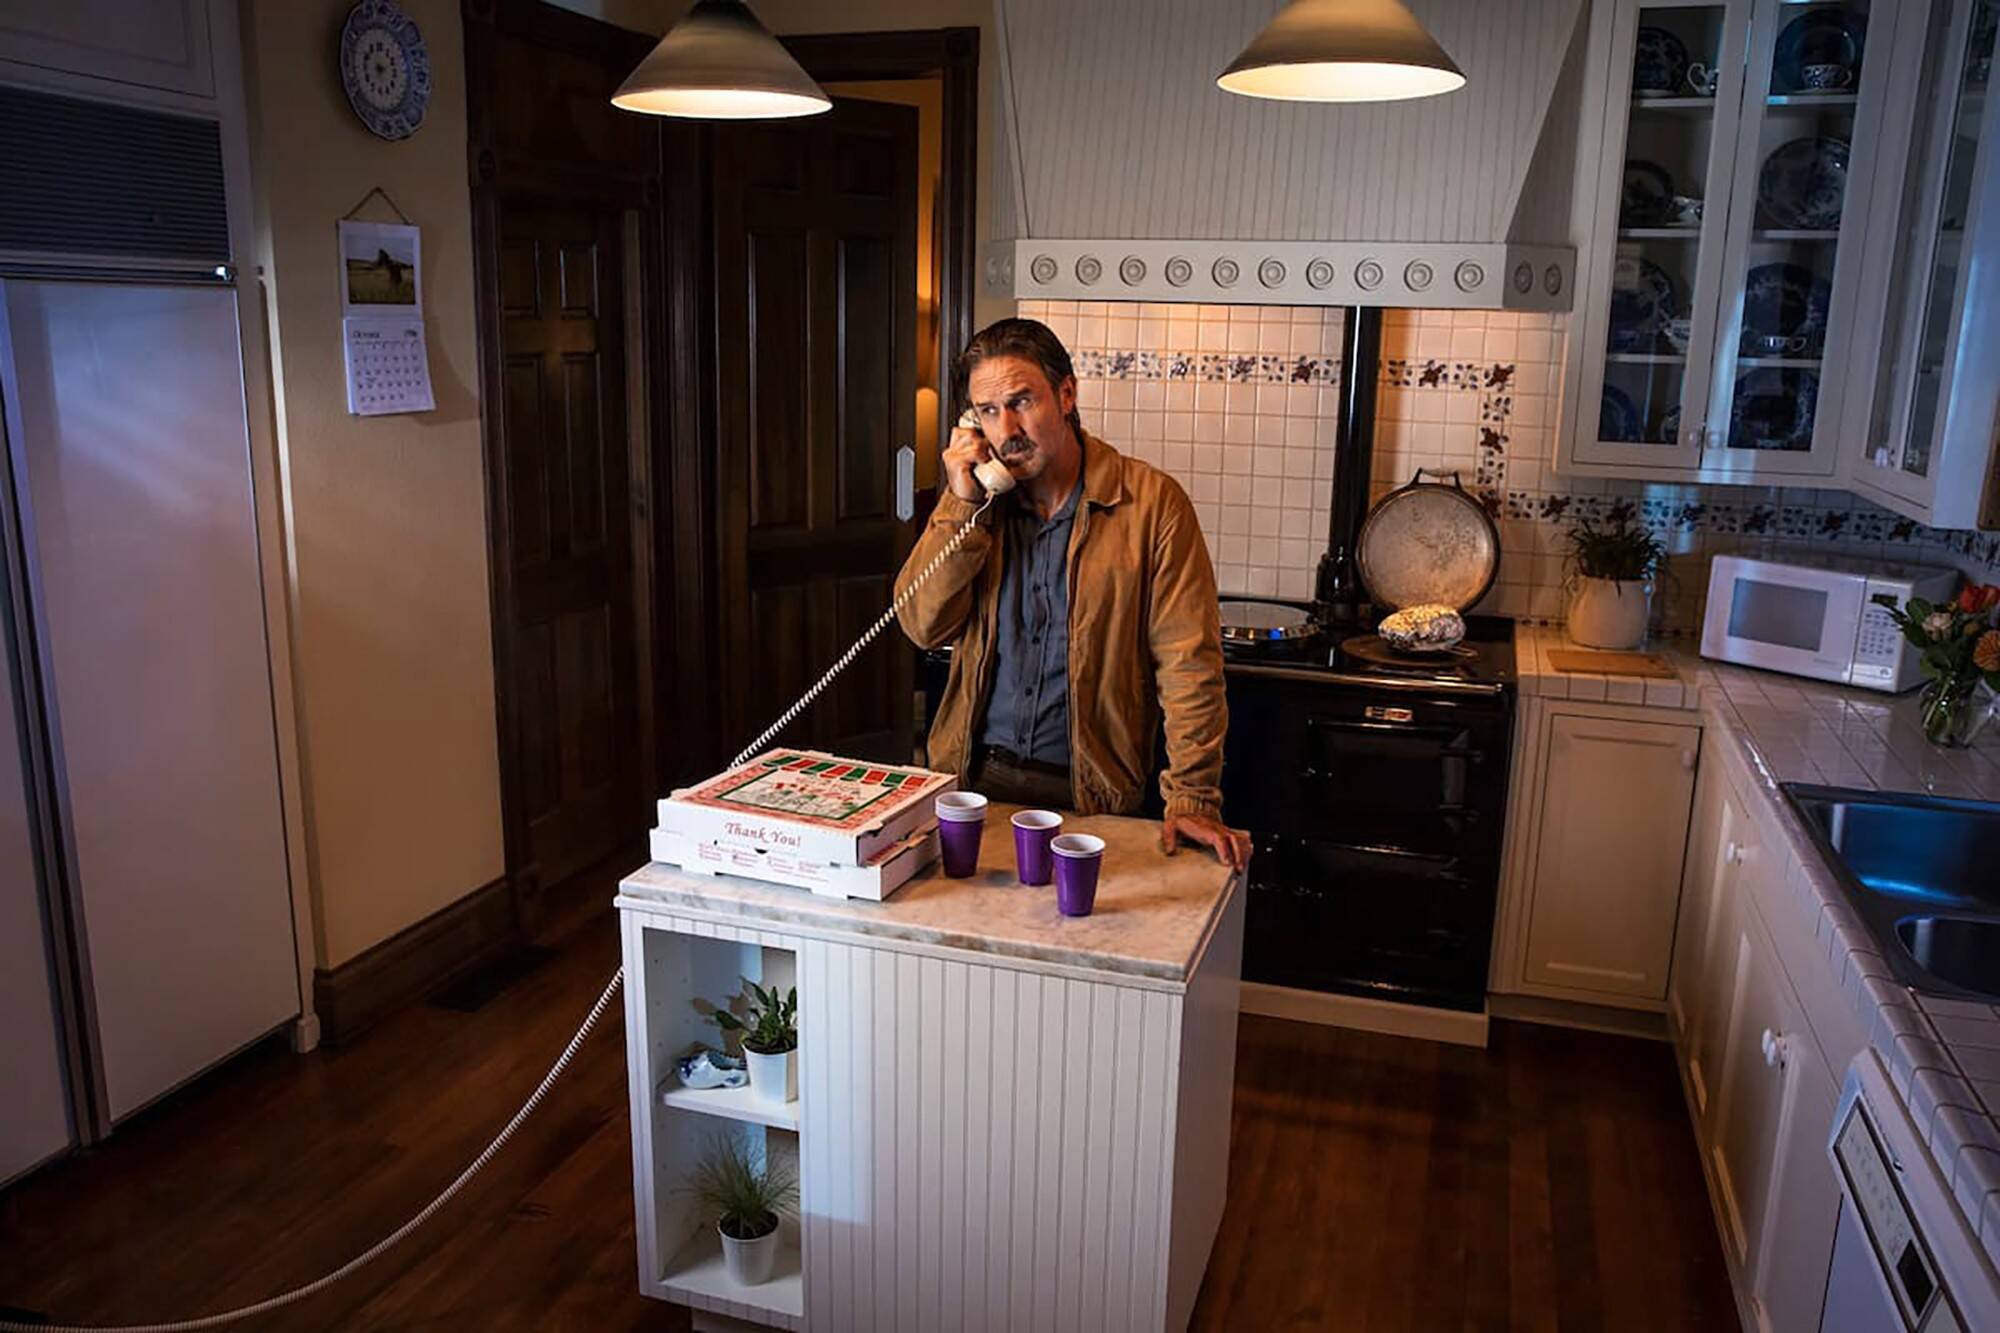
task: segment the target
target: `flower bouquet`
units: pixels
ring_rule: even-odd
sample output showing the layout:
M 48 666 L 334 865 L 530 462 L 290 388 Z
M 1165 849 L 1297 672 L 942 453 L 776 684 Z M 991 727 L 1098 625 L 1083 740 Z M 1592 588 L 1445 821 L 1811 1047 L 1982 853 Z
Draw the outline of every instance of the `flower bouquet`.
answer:
M 2000 585 L 1968 585 L 1950 603 L 1934 604 L 1914 597 L 1899 609 L 1886 597 L 1878 599 L 1889 611 L 1906 639 L 1921 652 L 1921 669 L 1927 680 L 1920 699 L 1920 714 L 1926 737 L 1937 745 L 1955 748 L 1968 747 L 1994 712 L 1996 691 L 2000 691 L 2000 627 L 1996 627 L 1995 609 L 2000 607 Z

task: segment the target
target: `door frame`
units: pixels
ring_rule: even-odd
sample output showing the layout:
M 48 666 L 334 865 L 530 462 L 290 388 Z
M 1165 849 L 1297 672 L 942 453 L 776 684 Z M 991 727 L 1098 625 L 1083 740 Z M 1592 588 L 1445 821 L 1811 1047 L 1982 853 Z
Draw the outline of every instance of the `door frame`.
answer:
M 672 587 L 675 517 L 657 505 L 667 487 L 657 473 L 695 438 L 677 427 L 678 394 L 648 368 L 677 363 L 681 342 L 668 333 L 664 243 L 671 230 L 663 195 L 657 136 L 643 157 L 618 170 L 581 158 L 552 159 L 505 151 L 498 141 L 494 83 L 497 39 L 502 35 L 585 58 L 603 67 L 613 84 L 649 53 L 655 39 L 534 0 L 463 0 L 471 219 L 499 773 L 504 867 L 517 933 L 526 934 L 540 917 L 544 886 L 530 858 L 524 802 L 520 689 L 513 677 L 519 629 L 513 617 L 513 536 L 507 508 L 506 442 L 500 389 L 504 367 L 499 269 L 502 207 L 512 203 L 587 203 L 624 211 L 621 229 L 628 246 L 620 282 L 625 299 L 628 461 L 632 499 L 627 516 L 632 542 L 639 793 L 654 791 L 658 764 L 654 648 L 662 639 L 652 588 Z

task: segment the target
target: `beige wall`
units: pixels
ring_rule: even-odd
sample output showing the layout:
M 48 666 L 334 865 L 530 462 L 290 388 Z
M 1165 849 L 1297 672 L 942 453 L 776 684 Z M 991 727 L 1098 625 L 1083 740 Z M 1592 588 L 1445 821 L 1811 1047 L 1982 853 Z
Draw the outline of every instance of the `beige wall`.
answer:
M 338 83 L 332 55 L 349 0 L 245 0 L 245 39 L 257 196 L 257 248 L 271 313 L 276 415 L 285 486 L 309 874 L 320 966 L 335 966 L 503 874 L 467 170 L 462 38 L 458 0 L 403 0 L 426 37 L 435 82 L 426 122 L 413 138 L 393 144 L 371 136 L 351 114 Z M 422 230 L 423 296 L 437 411 L 360 419 L 345 409 L 334 223 L 379 185 Z M 360 216 L 377 221 L 397 220 L 378 199 Z

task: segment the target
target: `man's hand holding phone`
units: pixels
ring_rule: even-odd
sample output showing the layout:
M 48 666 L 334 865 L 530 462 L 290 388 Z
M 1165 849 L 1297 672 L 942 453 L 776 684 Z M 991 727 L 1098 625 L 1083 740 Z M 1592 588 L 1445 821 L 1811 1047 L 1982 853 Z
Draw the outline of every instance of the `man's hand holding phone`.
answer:
M 1014 477 L 994 455 L 978 425 L 976 413 L 969 407 L 959 418 L 942 458 L 950 490 L 958 498 L 970 504 L 979 504 L 991 493 L 1002 493 L 1013 488 Z

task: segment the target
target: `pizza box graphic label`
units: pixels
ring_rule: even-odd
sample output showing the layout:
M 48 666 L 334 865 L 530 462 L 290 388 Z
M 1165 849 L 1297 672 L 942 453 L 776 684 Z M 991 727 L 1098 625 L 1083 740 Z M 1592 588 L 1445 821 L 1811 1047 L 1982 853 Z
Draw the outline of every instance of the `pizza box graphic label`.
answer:
M 935 827 L 911 834 L 873 862 L 860 866 L 836 865 L 800 860 L 783 852 L 747 850 L 712 842 L 697 843 L 658 828 L 650 834 L 652 859 L 679 867 L 684 872 L 707 875 L 729 875 L 808 889 L 814 894 L 833 898 L 883 901 L 938 858 L 938 841 Z
M 935 826 L 934 798 L 957 787 L 956 776 L 909 766 L 889 766 L 806 750 L 780 748 L 659 802 L 659 828 L 696 844 L 711 843 L 741 851 L 784 853 L 800 861 L 836 866 L 865 866 L 910 835 Z

